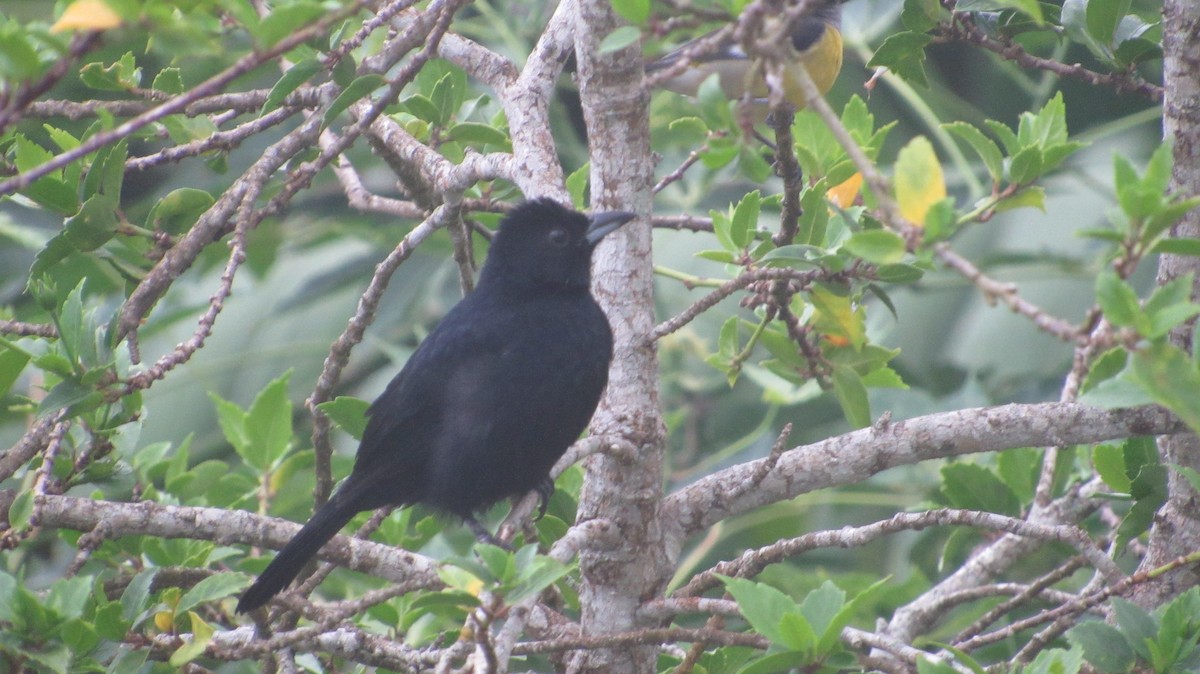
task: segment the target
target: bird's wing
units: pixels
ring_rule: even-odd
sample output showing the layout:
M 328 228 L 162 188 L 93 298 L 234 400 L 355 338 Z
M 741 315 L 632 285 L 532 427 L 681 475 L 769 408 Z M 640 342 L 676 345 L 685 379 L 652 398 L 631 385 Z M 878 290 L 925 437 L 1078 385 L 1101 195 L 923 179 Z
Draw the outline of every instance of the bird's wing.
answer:
M 354 473 L 359 474 L 385 469 L 389 474 L 388 479 L 400 480 L 409 475 L 422 475 L 438 436 L 447 421 L 447 413 L 457 416 L 447 399 L 454 384 L 488 367 L 495 358 L 496 347 L 495 329 L 486 322 L 459 320 L 469 314 L 470 296 L 455 307 L 415 350 L 403 368 L 368 410 L 368 421 L 356 457 Z
M 746 55 L 740 46 L 731 37 L 712 50 L 696 56 L 691 60 L 695 63 L 703 63 L 715 61 L 746 60 Z M 713 33 L 709 33 L 704 36 L 689 41 L 646 65 L 646 72 L 652 72 L 672 67 L 683 58 L 685 53 L 697 43 Z
M 802 54 L 813 47 L 824 37 L 827 27 L 827 21 L 817 17 L 807 16 L 794 25 L 791 35 L 792 46 L 797 52 Z M 741 47 L 731 36 L 712 50 L 695 56 L 691 60 L 697 64 L 727 61 L 744 61 L 749 57 Z M 697 43 L 713 34 L 712 32 L 687 42 L 646 65 L 646 72 L 652 72 L 673 66 Z

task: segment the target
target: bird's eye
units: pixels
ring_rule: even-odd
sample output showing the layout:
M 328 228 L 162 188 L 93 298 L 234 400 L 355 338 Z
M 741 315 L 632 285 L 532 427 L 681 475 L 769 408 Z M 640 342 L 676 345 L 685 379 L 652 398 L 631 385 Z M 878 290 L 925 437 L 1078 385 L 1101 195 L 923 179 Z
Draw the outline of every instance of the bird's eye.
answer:
M 549 240 L 551 244 L 557 247 L 564 247 L 569 243 L 570 237 L 563 229 L 553 229 L 549 235 Z

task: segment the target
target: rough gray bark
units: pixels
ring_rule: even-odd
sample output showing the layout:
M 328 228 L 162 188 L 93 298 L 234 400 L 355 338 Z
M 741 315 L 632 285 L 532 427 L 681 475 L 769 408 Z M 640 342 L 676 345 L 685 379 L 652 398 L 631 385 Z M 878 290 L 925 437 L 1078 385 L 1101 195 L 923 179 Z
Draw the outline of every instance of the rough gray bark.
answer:
M 602 246 L 595 263 L 594 292 L 610 318 L 616 345 L 608 389 L 592 427 L 592 433 L 621 436 L 637 449 L 634 461 L 605 454 L 592 455 L 585 464 L 587 475 L 579 508 L 578 521 L 602 517 L 613 520 L 620 534 L 616 548 L 585 550 L 580 554 L 582 625 L 585 636 L 639 628 L 635 613 L 643 601 L 661 594 L 675 564 L 665 553 L 659 519 L 662 494 L 661 468 L 665 434 L 657 392 L 657 365 L 654 347 L 646 345 L 646 335 L 654 328 L 653 275 L 650 222 L 645 217 L 639 222 L 625 227 Z M 618 25 L 608 0 L 583 0 L 577 4 L 576 36 L 579 82 L 590 142 L 592 207 L 600 211 L 617 207 L 648 215 L 651 209 L 652 168 L 646 110 L 648 95 L 642 87 L 642 64 L 638 45 L 607 54 L 598 53 L 599 42 Z M 571 664 L 572 672 L 653 672 L 658 648 L 642 646 L 582 652 Z
M 1173 140 L 1174 166 L 1170 189 L 1181 195 L 1200 195 L 1200 52 L 1197 48 L 1197 37 L 1200 33 L 1200 4 L 1190 0 L 1166 0 L 1163 10 L 1164 88 L 1163 117 L 1164 137 Z M 1186 480 L 1173 470 L 1169 476 L 1169 498 L 1157 515 L 1141 570 L 1152 569 L 1182 555 L 1200 548 L 1200 511 L 1197 494 Z M 1140 588 L 1133 598 L 1144 606 L 1155 606 L 1200 583 L 1200 574 L 1193 567 L 1184 567 Z M 1200 440 L 1194 434 L 1160 437 L 1159 447 L 1165 462 L 1200 470 Z M 1160 285 L 1193 272 L 1200 280 L 1200 258 L 1165 254 L 1160 261 L 1158 281 Z M 1172 233 L 1181 237 L 1200 237 L 1200 210 L 1194 210 L 1176 225 Z M 1172 333 L 1172 342 L 1191 353 L 1194 322 L 1189 322 Z M 1200 285 L 1193 287 L 1192 300 L 1200 299 Z

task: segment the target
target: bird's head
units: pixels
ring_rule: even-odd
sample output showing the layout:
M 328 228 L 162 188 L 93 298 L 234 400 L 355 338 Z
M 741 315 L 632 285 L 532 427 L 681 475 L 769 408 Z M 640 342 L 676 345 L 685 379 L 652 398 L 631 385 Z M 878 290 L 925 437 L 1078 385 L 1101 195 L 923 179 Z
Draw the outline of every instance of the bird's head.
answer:
M 551 289 L 585 289 L 589 286 L 591 252 L 602 238 L 636 216 L 631 212 L 607 212 L 588 215 L 569 209 L 550 199 L 543 198 L 527 201 L 518 206 L 505 217 L 491 243 L 489 254 L 481 273 L 480 286 L 498 283 L 516 283 Z

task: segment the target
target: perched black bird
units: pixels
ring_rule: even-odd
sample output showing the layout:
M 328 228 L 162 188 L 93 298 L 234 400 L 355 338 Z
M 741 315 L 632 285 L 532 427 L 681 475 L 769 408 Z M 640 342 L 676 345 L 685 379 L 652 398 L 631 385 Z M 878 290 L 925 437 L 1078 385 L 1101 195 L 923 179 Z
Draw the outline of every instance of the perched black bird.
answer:
M 532 200 L 517 207 L 501 222 L 475 290 L 457 304 L 425 339 L 371 407 L 352 473 L 239 599 L 238 613 L 257 609 L 291 582 L 319 549 L 357 513 L 381 507 L 422 503 L 464 519 L 479 537 L 490 538 L 474 517 L 475 513 L 503 499 L 537 489 L 545 502 L 553 488 L 548 471 L 587 426 L 606 384 L 612 355 L 612 333 L 606 317 L 590 293 L 590 257 L 599 240 L 635 216 L 624 212 L 599 213 L 589 217 L 548 200 Z

